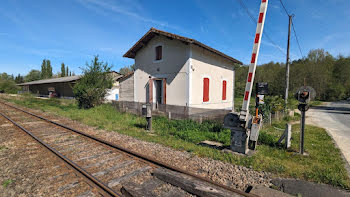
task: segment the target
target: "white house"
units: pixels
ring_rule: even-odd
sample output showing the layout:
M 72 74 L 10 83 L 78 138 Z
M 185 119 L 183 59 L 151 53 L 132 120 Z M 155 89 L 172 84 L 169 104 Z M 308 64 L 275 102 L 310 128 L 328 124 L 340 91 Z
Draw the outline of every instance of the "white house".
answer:
M 105 96 L 105 100 L 110 102 L 111 101 L 118 101 L 120 96 L 119 89 L 120 88 L 119 79 L 124 76 L 123 75 L 117 72 L 113 71 L 111 71 L 110 74 L 111 75 L 113 79 L 113 83 L 112 88 L 107 90 L 107 94 Z
M 128 76 L 126 81 L 133 84 L 133 96 L 128 96 L 129 101 L 140 102 L 147 102 L 179 106 L 185 106 L 193 108 L 220 109 L 229 109 L 233 107 L 234 81 L 234 66 L 243 63 L 196 40 L 184 37 L 163 31 L 152 28 L 122 56 L 135 59 L 135 72 Z

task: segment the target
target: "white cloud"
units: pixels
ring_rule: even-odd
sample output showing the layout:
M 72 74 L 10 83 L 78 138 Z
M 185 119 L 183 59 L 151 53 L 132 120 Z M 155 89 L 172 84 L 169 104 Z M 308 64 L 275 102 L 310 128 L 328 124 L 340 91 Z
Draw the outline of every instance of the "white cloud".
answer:
M 129 5 L 126 7 L 124 7 L 120 5 L 124 3 L 120 2 L 117 6 L 116 4 L 106 3 L 105 1 L 93 0 L 78 0 L 78 2 L 82 4 L 84 6 L 90 9 L 94 8 L 94 12 L 95 11 L 99 14 L 104 14 L 99 11 L 96 7 L 97 6 L 105 11 L 107 11 L 111 12 L 115 14 L 119 14 L 124 15 L 143 22 L 155 24 L 155 25 L 165 27 L 171 28 L 177 30 L 181 32 L 184 32 L 182 28 L 172 25 L 171 25 L 167 22 L 152 19 L 152 18 L 147 17 L 137 14 L 146 12 L 142 9 L 142 7 L 135 3 L 125 2 L 125 4 Z M 138 5 L 139 6 L 132 6 L 134 5 Z

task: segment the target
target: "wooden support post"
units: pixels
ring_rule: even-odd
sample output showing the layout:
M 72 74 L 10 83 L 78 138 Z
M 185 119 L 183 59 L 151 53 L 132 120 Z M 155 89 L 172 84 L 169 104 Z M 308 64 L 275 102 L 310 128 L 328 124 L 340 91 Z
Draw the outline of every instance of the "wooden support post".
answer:
M 291 124 L 288 123 L 286 126 L 286 134 L 285 143 L 285 147 L 286 149 L 290 148 L 291 144 L 291 133 L 292 135 L 291 131 L 292 132 L 291 128 Z
M 290 148 L 291 144 L 291 124 L 287 123 L 289 124 L 286 124 L 286 127 L 281 137 L 279 138 L 278 143 L 281 143 L 284 139 L 285 141 L 285 147 L 286 149 Z

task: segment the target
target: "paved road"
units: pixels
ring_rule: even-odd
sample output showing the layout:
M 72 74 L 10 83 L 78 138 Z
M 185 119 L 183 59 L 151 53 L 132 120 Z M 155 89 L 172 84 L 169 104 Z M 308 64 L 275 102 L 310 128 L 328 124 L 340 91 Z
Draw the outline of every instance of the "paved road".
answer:
M 330 108 L 334 110 L 332 111 L 331 115 L 332 117 L 337 120 L 341 123 L 348 127 L 349 131 L 348 134 L 350 137 L 350 102 L 333 102 L 335 103 L 330 103 Z M 350 141 L 349 142 L 350 144 Z
M 348 163 L 350 165 L 350 102 L 338 102 L 326 103 L 321 106 L 314 107 L 306 113 L 307 119 L 307 123 L 316 125 L 325 128 L 335 141 L 338 146 L 339 147 Z

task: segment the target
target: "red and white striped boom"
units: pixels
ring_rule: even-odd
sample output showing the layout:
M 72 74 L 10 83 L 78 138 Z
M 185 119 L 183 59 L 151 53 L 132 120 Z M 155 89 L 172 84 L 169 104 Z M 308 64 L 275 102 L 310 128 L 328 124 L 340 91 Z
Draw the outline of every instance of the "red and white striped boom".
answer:
M 249 106 L 254 79 L 256 68 L 257 61 L 259 52 L 264 25 L 267 8 L 268 4 L 268 0 L 262 0 L 261 3 L 259 12 L 259 16 L 257 25 L 252 54 L 249 69 L 244 95 L 243 103 L 240 115 L 240 120 L 246 122 L 249 112 Z

